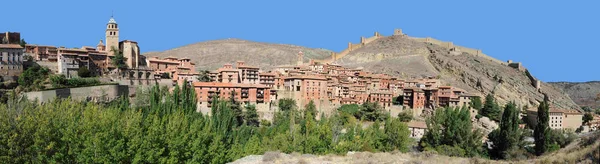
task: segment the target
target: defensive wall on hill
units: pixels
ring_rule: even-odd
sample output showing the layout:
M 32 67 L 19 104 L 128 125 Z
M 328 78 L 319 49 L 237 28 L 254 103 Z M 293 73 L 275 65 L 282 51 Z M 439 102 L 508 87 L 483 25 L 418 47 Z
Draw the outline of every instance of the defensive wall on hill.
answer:
M 440 46 L 454 51 L 458 51 L 467 53 L 473 55 L 485 58 L 498 63 L 503 63 L 503 62 L 499 60 L 489 56 L 483 53 L 482 50 L 469 48 L 461 46 L 455 45 L 451 42 L 447 42 L 435 39 L 430 37 L 422 38 L 416 37 L 412 37 L 408 36 L 408 38 L 421 42 L 429 43 L 431 44 Z
M 414 37 L 410 37 L 403 33 L 401 29 L 395 29 L 393 36 L 403 36 L 420 42 L 429 43 L 435 45 L 441 46 L 453 51 L 464 52 L 473 55 L 482 57 L 498 63 L 504 63 L 504 62 L 489 56 L 485 54 L 480 50 L 456 45 L 452 42 L 447 42 L 439 40 L 429 37 L 424 38 Z M 331 63 L 342 58 L 351 52 L 364 46 L 365 45 L 370 43 L 376 40 L 384 37 L 379 32 L 375 32 L 374 35 L 368 38 L 364 37 L 360 37 L 360 43 L 355 43 L 349 42 L 347 48 L 343 50 L 338 53 L 332 52 L 330 59 L 322 60 L 315 60 L 315 62 L 327 63 Z
M 349 53 L 364 46 L 365 45 L 370 43 L 376 40 L 384 37 L 379 32 L 375 32 L 374 35 L 368 38 L 364 37 L 360 37 L 360 41 L 359 43 L 355 43 L 349 42 L 347 48 L 343 50 L 338 53 L 332 52 L 331 57 L 330 59 L 320 60 L 314 60 L 315 62 L 326 63 L 331 63 L 342 58 Z

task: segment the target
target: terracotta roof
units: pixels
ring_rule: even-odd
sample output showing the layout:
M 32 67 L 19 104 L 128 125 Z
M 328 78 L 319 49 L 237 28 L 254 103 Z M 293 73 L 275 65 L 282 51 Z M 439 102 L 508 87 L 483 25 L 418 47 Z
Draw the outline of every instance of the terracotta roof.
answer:
M 427 129 L 427 127 L 426 122 L 420 121 L 409 121 L 411 122 L 407 122 L 409 123 L 407 124 L 409 128 L 416 128 Z
M 246 68 L 259 69 L 259 67 L 252 66 L 248 66 L 245 65 L 241 66 L 236 66 L 239 68 Z
M 218 87 L 237 88 L 270 88 L 266 86 L 259 84 L 248 84 L 232 83 L 228 83 L 210 82 L 195 82 L 193 83 L 194 87 Z
M 53 48 L 57 48 L 55 46 L 41 45 L 30 44 L 26 44 L 26 47 L 44 47 Z
M 298 76 L 286 77 L 286 79 L 305 79 L 320 80 L 327 80 L 326 78 L 312 75 L 302 75 Z
M 576 110 L 561 109 L 553 107 L 550 107 L 549 112 L 552 113 L 561 113 L 575 115 L 582 115 L 584 114 Z M 536 109 L 537 111 L 537 108 Z
M 276 76 L 277 74 L 270 72 L 266 72 L 262 73 L 259 73 L 259 76 Z
M 155 58 L 151 58 L 147 60 L 151 61 L 149 62 L 153 62 L 168 63 L 175 64 L 179 64 L 179 62 L 166 60 L 163 60 Z
M 0 44 L 0 48 L 16 49 L 19 49 L 24 48 L 22 47 L 18 44 Z

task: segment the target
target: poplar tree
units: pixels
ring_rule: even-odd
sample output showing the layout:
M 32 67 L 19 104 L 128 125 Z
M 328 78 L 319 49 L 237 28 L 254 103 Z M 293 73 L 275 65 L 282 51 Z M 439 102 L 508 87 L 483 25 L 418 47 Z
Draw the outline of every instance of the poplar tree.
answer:
M 548 149 L 550 138 L 549 117 L 549 99 L 548 97 L 545 93 L 543 102 L 541 102 L 538 108 L 537 115 L 537 124 L 534 130 L 535 148 L 535 152 L 537 156 L 544 154 Z
M 493 143 L 492 150 L 492 155 L 496 157 L 496 158 L 500 158 L 507 159 L 509 155 L 508 153 L 511 149 L 515 149 L 518 145 L 521 137 L 521 134 L 518 127 L 519 123 L 519 111 L 514 102 L 510 102 L 505 106 L 504 110 L 500 124 L 499 129 L 494 130 L 494 132 L 490 133 L 490 139 Z

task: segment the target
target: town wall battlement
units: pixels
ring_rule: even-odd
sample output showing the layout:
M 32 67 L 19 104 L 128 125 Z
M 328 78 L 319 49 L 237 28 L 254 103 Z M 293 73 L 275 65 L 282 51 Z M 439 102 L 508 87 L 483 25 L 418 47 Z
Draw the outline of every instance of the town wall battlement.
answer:
M 372 42 L 376 40 L 385 37 L 378 32 L 374 32 L 374 35 L 368 38 L 364 37 L 360 37 L 360 41 L 359 43 L 355 43 L 349 42 L 347 48 L 343 50 L 338 53 L 333 52 L 330 59 L 318 60 L 314 60 L 315 62 L 324 63 L 331 63 L 342 58 L 350 52 L 363 47 L 363 46 Z
M 480 50 L 456 45 L 452 42 L 447 42 L 439 40 L 429 37 L 424 38 L 414 37 L 408 37 L 408 38 L 421 42 L 429 43 L 431 44 L 440 46 L 449 49 L 455 49 L 455 51 L 465 52 L 466 53 L 477 56 L 485 58 L 498 63 L 504 63 L 504 62 L 489 56 L 485 54 Z
M 440 46 L 448 49 L 452 49 L 454 51 L 464 52 L 472 55 L 481 57 L 497 63 L 504 63 L 504 62 L 489 56 L 483 53 L 482 50 L 465 47 L 456 45 L 452 42 L 441 41 L 434 38 L 428 37 L 423 38 L 415 37 L 410 37 L 403 33 L 402 29 L 395 29 L 393 36 L 405 36 L 410 39 L 420 42 L 428 43 Z M 351 52 L 364 46 L 365 45 L 370 43 L 378 39 L 385 37 L 378 32 L 375 32 L 374 35 L 368 38 L 364 37 L 360 37 L 360 42 L 355 44 L 356 43 L 349 42 L 347 48 L 343 50 L 338 53 L 333 52 L 331 58 L 323 60 L 315 60 L 315 62 L 325 63 L 329 63 L 333 62 L 342 58 Z

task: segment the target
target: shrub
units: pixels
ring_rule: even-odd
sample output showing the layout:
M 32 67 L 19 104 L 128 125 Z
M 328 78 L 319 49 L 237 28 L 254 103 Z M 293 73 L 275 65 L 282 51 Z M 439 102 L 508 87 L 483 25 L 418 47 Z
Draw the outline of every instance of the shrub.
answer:
M 86 67 L 80 67 L 77 72 L 78 76 L 82 78 L 84 78 L 91 77 L 92 75 L 91 71 L 88 71 L 90 70 Z

